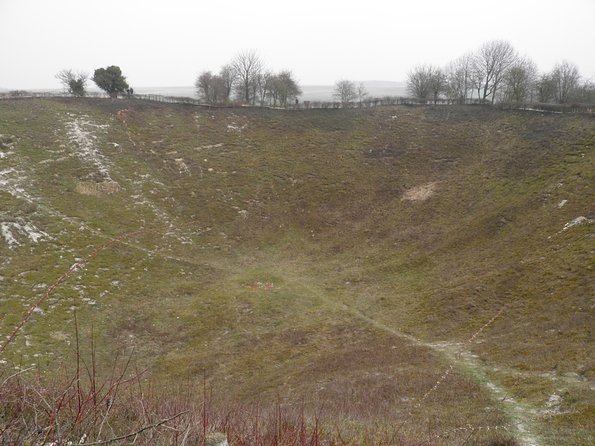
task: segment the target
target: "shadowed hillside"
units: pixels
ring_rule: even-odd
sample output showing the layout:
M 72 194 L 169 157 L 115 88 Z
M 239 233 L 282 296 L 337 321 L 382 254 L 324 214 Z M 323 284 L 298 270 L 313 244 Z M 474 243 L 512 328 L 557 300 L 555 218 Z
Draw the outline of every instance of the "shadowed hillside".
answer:
M 206 380 L 215 405 L 305 402 L 321 409 L 320 422 L 335 426 L 357 445 L 362 431 L 393 432 L 414 442 L 431 438 L 432 444 L 462 444 L 472 433 L 475 443 L 497 445 L 495 434 L 484 428 L 498 426 L 522 445 L 587 445 L 593 440 L 593 303 L 593 206 L 595 119 L 591 116 L 506 112 L 478 106 L 284 111 L 249 109 L 208 109 L 134 101 L 56 100 L 0 101 L 0 335 L 9 337 L 28 309 L 42 301 L 0 357 L 5 376 L 29 367 L 50 375 L 75 351 L 75 314 L 82 355 L 96 355 L 99 375 L 108 376 L 116 354 L 134 350 L 133 360 L 157 388 L 170 389 L 184 382 L 191 388 Z M 73 265 L 72 273 L 54 290 L 49 287 Z M 95 255 L 93 250 L 120 237 Z

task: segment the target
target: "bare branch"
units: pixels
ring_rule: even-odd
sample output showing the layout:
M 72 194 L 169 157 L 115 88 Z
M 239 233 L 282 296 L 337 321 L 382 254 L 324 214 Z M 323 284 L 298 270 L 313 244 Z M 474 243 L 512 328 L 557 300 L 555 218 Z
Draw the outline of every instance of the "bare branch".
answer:
M 107 444 L 118 441 L 133 437 L 147 430 L 156 428 L 168 422 L 185 414 L 189 412 L 189 410 L 186 410 L 166 419 L 164 419 L 156 423 L 149 425 L 143 427 L 138 430 L 122 436 L 112 438 L 107 440 L 89 443 L 84 443 L 80 446 L 93 446 Z

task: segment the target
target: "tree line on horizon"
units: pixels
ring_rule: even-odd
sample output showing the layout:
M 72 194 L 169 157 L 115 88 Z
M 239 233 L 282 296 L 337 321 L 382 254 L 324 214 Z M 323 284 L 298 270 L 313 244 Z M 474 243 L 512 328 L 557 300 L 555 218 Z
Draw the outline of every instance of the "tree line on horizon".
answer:
M 285 106 L 299 97 L 302 92 L 291 71 L 285 70 L 275 73 L 266 69 L 263 62 L 256 52 L 252 50 L 238 53 L 231 61 L 214 74 L 210 71 L 202 71 L 195 82 L 196 94 L 202 100 L 208 103 L 217 104 L 228 103 L 233 100 L 248 104 L 256 105 Z M 55 76 L 63 85 L 68 93 L 74 96 L 82 97 L 86 95 L 86 85 L 91 78 L 97 86 L 112 97 L 125 93 L 130 95 L 133 91 L 129 86 L 118 65 L 109 67 L 96 69 L 92 78 L 87 73 L 74 71 L 70 69 L 62 70 Z
M 129 95 L 134 92 L 129 86 L 119 66 L 112 65 L 105 68 L 99 68 L 94 71 L 94 75 L 91 79 L 99 88 L 107 93 L 111 97 L 116 97 L 120 94 L 125 93 Z M 73 96 L 82 97 L 86 95 L 86 85 L 90 79 L 89 74 L 82 72 L 75 72 L 70 69 L 64 69 L 57 73 L 55 77 L 62 83 L 66 91 Z
M 487 41 L 475 51 L 467 53 L 452 61 L 444 68 L 429 64 L 418 65 L 409 72 L 407 82 L 407 91 L 417 99 L 436 102 L 441 96 L 455 103 L 465 103 L 471 100 L 493 104 L 497 102 L 517 103 L 532 102 L 567 104 L 573 102 L 581 102 L 590 103 L 595 102 L 595 85 L 592 81 L 582 78 L 576 65 L 565 60 L 556 64 L 551 71 L 540 73 L 536 64 L 531 58 L 520 55 L 509 42 L 501 40 Z
M 235 94 L 235 100 L 252 105 L 286 106 L 300 96 L 302 92 L 291 71 L 285 70 L 275 73 L 266 69 L 262 60 L 254 50 L 239 52 L 230 62 L 226 64 L 215 75 L 210 71 L 202 71 L 194 83 L 198 97 L 208 103 L 229 103 Z
M 520 55 L 509 42 L 502 40 L 487 41 L 475 51 L 464 54 L 443 67 L 430 64 L 417 65 L 407 75 L 407 90 L 416 100 L 427 103 L 445 99 L 450 103 L 476 102 L 493 104 L 498 102 L 513 103 L 595 103 L 595 84 L 590 80 L 583 78 L 575 64 L 567 61 L 558 62 L 551 71 L 540 73 L 535 62 L 528 57 Z M 209 104 L 225 104 L 234 101 L 252 105 L 285 107 L 297 100 L 303 92 L 290 70 L 274 72 L 267 69 L 255 50 L 239 52 L 230 62 L 222 66 L 218 72 L 202 71 L 195 81 L 196 94 L 199 99 Z M 91 79 L 101 89 L 112 97 L 133 92 L 118 66 L 95 69 L 92 79 L 87 73 L 62 70 L 56 76 L 72 96 L 86 96 L 86 83 Z M 357 103 L 361 106 L 378 103 L 367 92 L 364 84 L 348 80 L 339 80 L 334 84 L 333 97 L 341 107 L 349 107 Z

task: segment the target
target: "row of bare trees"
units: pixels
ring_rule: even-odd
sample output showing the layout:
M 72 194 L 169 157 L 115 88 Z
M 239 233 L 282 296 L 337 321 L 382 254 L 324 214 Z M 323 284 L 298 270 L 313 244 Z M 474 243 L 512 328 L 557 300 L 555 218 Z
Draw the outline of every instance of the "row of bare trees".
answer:
M 409 93 L 419 99 L 436 101 L 442 96 L 454 102 L 464 103 L 470 100 L 477 100 L 488 103 L 503 102 L 554 102 L 562 104 L 572 102 L 595 102 L 595 85 L 590 80 L 583 80 L 577 67 L 572 63 L 565 61 L 556 64 L 550 72 L 540 74 L 536 64 L 530 58 L 520 56 L 510 43 L 500 40 L 485 42 L 477 51 L 466 54 L 449 63 L 445 68 L 429 65 L 419 65 L 409 72 L 407 86 Z
M 245 51 L 236 55 L 232 61 L 222 67 L 218 73 L 214 74 L 210 71 L 203 71 L 196 80 L 195 85 L 198 97 L 209 103 L 226 103 L 234 99 L 247 104 L 279 106 L 283 107 L 295 100 L 301 94 L 301 90 L 291 71 L 285 70 L 275 73 L 266 69 L 261 59 L 255 51 Z
M 353 81 L 347 80 L 340 80 L 335 83 L 333 93 L 333 98 L 340 102 L 343 107 L 345 107 L 356 101 L 361 105 L 363 102 L 369 95 L 369 94 L 363 82 L 357 84 Z

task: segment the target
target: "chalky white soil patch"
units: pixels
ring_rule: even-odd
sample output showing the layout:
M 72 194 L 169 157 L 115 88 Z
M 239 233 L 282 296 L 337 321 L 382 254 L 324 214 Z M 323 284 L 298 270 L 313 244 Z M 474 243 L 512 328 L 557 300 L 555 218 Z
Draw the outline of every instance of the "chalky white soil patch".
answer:
M 34 243 L 38 243 L 41 239 L 50 239 L 51 237 L 45 232 L 39 229 L 30 222 L 28 222 L 21 218 L 20 218 L 13 222 L 4 222 L 0 223 L 0 233 L 5 241 L 11 249 L 21 245 L 25 239 L 27 239 Z
M 543 413 L 546 415 L 557 415 L 563 413 L 561 409 L 562 397 L 555 393 L 551 395 L 546 403 L 546 408 Z
M 0 143 L 3 155 L 0 159 L 0 194 L 5 193 L 22 202 L 34 205 L 35 214 L 42 213 L 69 223 L 83 229 L 84 223 L 65 215 L 48 205 L 41 196 L 35 193 L 33 179 L 39 176 L 34 171 L 35 166 L 28 157 L 22 155 L 19 150 L 17 137 L 11 136 L 11 141 L 8 145 L 3 134 Z M 21 245 L 28 241 L 35 243 L 53 239 L 46 232 L 38 228 L 28 219 L 24 218 L 10 208 L 0 208 L 0 243 L 5 242 L 12 249 Z M 62 153 L 62 150 L 47 150 L 52 153 Z
M 228 124 L 227 127 L 228 132 L 233 132 L 240 133 L 246 128 L 247 124 L 241 125 L 243 126 L 237 125 L 234 121 L 232 124 Z
M 37 243 L 44 239 L 52 239 L 49 235 L 35 226 L 34 224 L 21 217 L 15 219 L 8 209 L 0 209 L 0 238 L 12 249 L 22 245 L 27 240 L 33 243 Z M 12 156 L 16 153 L 12 150 L 10 151 L 2 151 L 2 165 L 0 165 L 0 191 L 8 194 L 17 199 L 31 204 L 39 200 L 24 188 L 30 181 L 23 170 L 18 169 L 13 165 L 19 161 L 18 156 Z M 9 144 L 3 143 L 3 148 L 16 149 L 16 141 Z M 10 221 L 1 221 L 6 219 Z
M 245 118 L 234 114 L 232 114 L 227 118 L 227 122 L 226 129 L 227 133 L 233 133 L 240 134 L 248 127 L 248 123 Z
M 403 195 L 402 200 L 415 201 L 424 201 L 428 199 L 435 194 L 437 186 L 437 182 L 432 182 L 426 184 L 415 187 L 407 190 Z
M 109 127 L 107 124 L 98 124 L 94 122 L 87 115 L 77 115 L 69 113 L 69 120 L 65 125 L 67 136 L 70 146 L 74 148 L 76 156 L 84 162 L 94 165 L 105 180 L 112 181 L 110 174 L 109 164 L 105 156 L 102 154 L 97 145 L 97 133 Z
M 587 218 L 583 216 L 579 216 L 571 221 L 566 223 L 562 229 L 562 231 L 566 231 L 571 228 L 576 226 L 583 225 L 588 225 L 593 223 L 593 220 Z
M 175 164 L 180 174 L 190 174 L 190 171 L 188 167 L 183 158 L 178 158 L 174 159 Z
M 217 143 L 215 144 L 210 144 L 197 147 L 194 149 L 197 150 L 210 149 L 223 147 L 224 145 L 224 143 Z
M 0 191 L 6 192 L 16 198 L 21 199 L 29 203 L 35 201 L 33 196 L 25 190 L 24 185 L 27 181 L 27 178 L 23 172 L 13 167 L 2 169 L 0 169 Z

